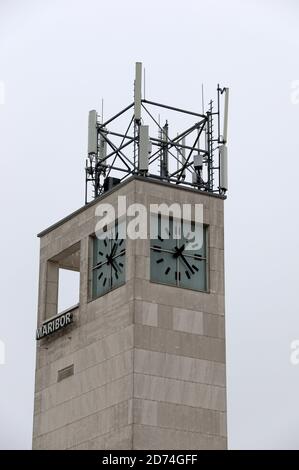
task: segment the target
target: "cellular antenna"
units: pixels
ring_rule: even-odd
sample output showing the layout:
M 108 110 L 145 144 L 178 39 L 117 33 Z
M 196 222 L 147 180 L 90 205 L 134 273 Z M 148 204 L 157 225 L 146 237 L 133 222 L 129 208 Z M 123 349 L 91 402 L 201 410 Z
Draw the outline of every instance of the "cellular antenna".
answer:
M 168 157 L 168 139 L 169 129 L 168 122 L 166 119 L 166 122 L 162 130 L 162 170 L 161 175 L 163 179 L 167 178 L 169 174 Z
M 181 147 L 177 147 L 177 171 L 178 171 L 182 168 L 183 168 L 183 172 L 182 176 L 183 180 L 186 176 L 186 171 L 184 168 L 186 158 L 185 157 L 185 138 L 184 138 L 180 141 L 179 142 L 179 146 Z M 180 134 L 177 134 L 177 138 L 179 135 Z
M 224 111 L 223 130 L 223 143 L 225 143 L 227 142 L 227 138 L 228 120 L 228 115 L 229 97 L 229 88 L 224 88 L 225 98 L 224 107 Z
M 225 144 L 222 144 L 219 149 L 220 157 L 220 187 L 221 191 L 226 192 L 228 188 L 227 159 L 227 148 Z
M 97 154 L 97 148 L 98 143 L 97 138 L 97 114 L 96 110 L 92 110 L 89 112 L 88 125 L 88 154 L 89 156 L 93 156 Z
M 226 143 L 227 143 L 228 117 L 229 93 L 229 88 L 225 87 L 221 89 L 218 84 L 217 90 L 218 92 L 218 109 L 220 109 L 220 96 L 224 94 L 224 109 L 223 122 L 222 135 L 218 134 L 218 139 L 219 147 L 218 151 L 219 165 L 219 189 L 221 194 L 225 194 L 228 189 L 228 155 Z M 220 111 L 218 114 L 218 129 L 220 129 Z
M 186 147 L 186 140 L 184 136 L 181 142 L 182 142 L 181 154 L 182 158 L 181 163 L 182 161 L 182 168 L 183 170 L 182 175 L 182 179 L 184 180 L 186 176 L 186 170 L 185 166 L 186 160 L 186 150 L 185 145 Z
M 139 129 L 139 159 L 138 157 L 139 165 L 139 171 L 143 174 L 147 172 L 148 171 L 149 157 L 150 150 L 149 131 L 149 126 L 147 125 L 141 125 Z
M 134 97 L 134 111 L 135 121 L 136 123 L 140 123 L 141 117 L 141 103 L 142 95 L 141 97 L 142 83 L 142 64 L 141 62 L 137 62 L 135 66 L 135 76 Z

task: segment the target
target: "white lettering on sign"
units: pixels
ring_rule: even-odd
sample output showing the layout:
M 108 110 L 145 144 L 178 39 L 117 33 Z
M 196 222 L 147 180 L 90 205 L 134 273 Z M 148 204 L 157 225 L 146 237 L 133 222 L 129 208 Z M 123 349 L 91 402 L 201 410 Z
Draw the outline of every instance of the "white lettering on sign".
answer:
M 66 313 L 61 315 L 53 319 L 42 324 L 36 331 L 36 339 L 38 340 L 55 332 L 65 327 L 70 324 L 73 320 L 73 316 L 72 312 L 68 312 Z

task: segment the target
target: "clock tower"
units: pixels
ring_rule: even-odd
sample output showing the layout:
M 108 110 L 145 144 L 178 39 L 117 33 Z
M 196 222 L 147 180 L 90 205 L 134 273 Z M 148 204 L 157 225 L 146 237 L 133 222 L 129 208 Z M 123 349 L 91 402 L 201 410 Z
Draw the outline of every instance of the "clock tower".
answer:
M 210 103 L 207 113 L 199 113 L 145 100 L 141 95 L 142 66 L 136 63 L 134 102 L 115 116 L 106 121 L 93 110 L 89 114 L 88 157 L 86 163 L 86 198 L 84 206 L 40 233 L 40 270 L 33 445 L 33 449 L 225 449 L 227 445 L 226 405 L 224 270 L 224 204 L 227 188 L 227 154 L 226 145 L 228 89 L 217 87 L 217 109 Z M 58 307 L 61 270 L 71 270 L 79 273 L 79 302 L 62 311 Z M 178 121 L 173 117 L 174 133 L 167 122 L 162 126 L 155 114 L 156 107 L 182 116 L 187 127 L 178 133 Z M 120 131 L 121 125 L 111 126 L 131 111 L 124 133 Z M 224 118 L 222 123 L 219 109 L 222 98 L 224 102 Z M 153 135 L 155 125 L 159 131 Z

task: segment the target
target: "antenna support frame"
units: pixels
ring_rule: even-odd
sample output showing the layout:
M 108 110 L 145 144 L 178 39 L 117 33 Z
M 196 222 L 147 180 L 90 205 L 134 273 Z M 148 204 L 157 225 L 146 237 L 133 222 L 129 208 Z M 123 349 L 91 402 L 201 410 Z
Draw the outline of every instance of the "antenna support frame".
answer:
M 227 137 L 228 105 L 229 88 L 217 86 L 217 105 L 216 110 L 211 99 L 207 111 L 200 113 L 149 100 L 142 97 L 142 63 L 137 61 L 135 71 L 134 94 L 134 101 L 116 114 L 104 122 L 94 121 L 95 111 L 89 117 L 89 131 L 88 154 L 85 171 L 85 203 L 101 195 L 109 186 L 108 181 L 113 177 L 115 181 L 121 182 L 128 177 L 135 174 L 162 180 L 178 185 L 193 187 L 199 191 L 224 196 L 227 189 L 223 183 L 227 168 L 221 168 L 221 158 L 220 153 L 225 154 L 225 162 L 227 162 L 227 151 L 226 147 Z M 166 110 L 195 118 L 195 123 L 182 131 L 174 137 L 170 137 L 168 121 L 162 128 L 159 119 L 155 119 L 153 109 Z M 112 129 L 112 125 L 129 113 L 126 130 L 122 132 Z M 224 106 L 223 130 L 220 134 L 221 121 L 220 110 L 220 101 L 223 94 L 225 95 Z M 150 127 L 145 121 L 146 116 L 150 124 L 156 128 L 159 134 L 155 137 L 150 134 Z M 97 136 L 97 145 L 95 145 L 95 131 Z M 156 168 L 160 162 L 160 171 Z

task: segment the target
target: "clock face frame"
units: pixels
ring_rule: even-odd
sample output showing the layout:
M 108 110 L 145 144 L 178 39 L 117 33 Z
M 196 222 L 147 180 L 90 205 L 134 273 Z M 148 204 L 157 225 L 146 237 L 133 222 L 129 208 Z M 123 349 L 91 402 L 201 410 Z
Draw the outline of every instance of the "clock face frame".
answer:
M 152 282 L 190 289 L 194 290 L 207 292 L 207 226 L 191 223 L 191 230 L 202 230 L 202 237 L 197 237 L 203 240 L 201 245 L 194 243 L 195 239 L 192 233 L 188 232 L 186 222 L 179 220 L 169 219 L 169 223 L 163 226 L 161 215 L 152 215 L 151 222 L 156 223 L 158 227 L 158 235 L 156 239 L 151 239 L 150 260 L 151 271 L 150 278 Z
M 92 299 L 97 298 L 118 287 L 125 283 L 125 262 L 126 246 L 125 239 L 120 238 L 121 224 L 116 221 L 114 227 L 104 230 L 101 238 L 93 237 L 93 248 L 92 283 Z

